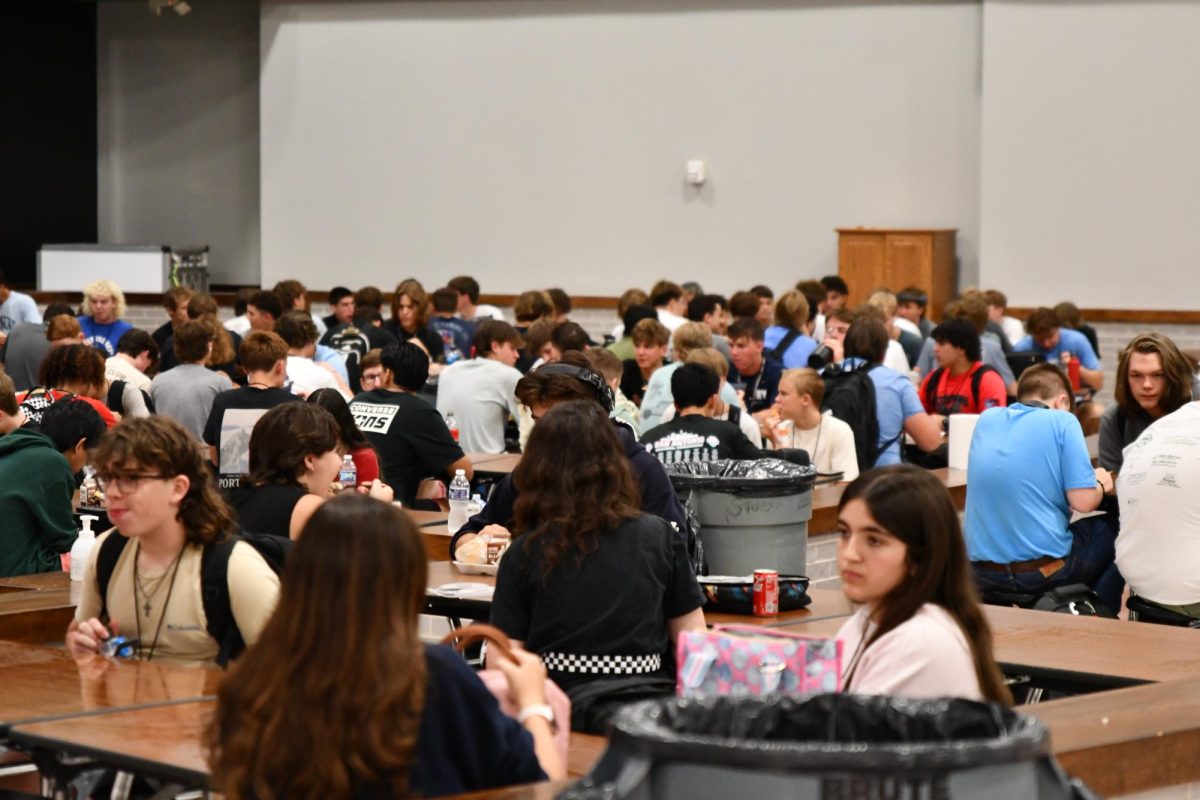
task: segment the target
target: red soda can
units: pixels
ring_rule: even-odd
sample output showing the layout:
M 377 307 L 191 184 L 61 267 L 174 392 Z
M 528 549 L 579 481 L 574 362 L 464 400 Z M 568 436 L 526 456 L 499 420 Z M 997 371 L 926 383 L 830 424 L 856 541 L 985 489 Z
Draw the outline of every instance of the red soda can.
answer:
M 777 570 L 754 570 L 753 577 L 753 615 L 758 616 L 772 616 L 779 613 L 779 575 Z

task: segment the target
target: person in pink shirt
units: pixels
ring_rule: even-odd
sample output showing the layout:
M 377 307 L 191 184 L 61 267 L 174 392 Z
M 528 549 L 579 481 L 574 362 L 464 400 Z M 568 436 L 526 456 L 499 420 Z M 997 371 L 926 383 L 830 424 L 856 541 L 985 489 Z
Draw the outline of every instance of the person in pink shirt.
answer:
M 861 607 L 837 632 L 847 659 L 842 688 L 849 693 L 917 697 L 958 697 L 1012 704 L 1012 699 L 993 657 L 991 631 L 981 609 L 971 575 L 959 519 L 947 489 L 935 475 L 912 465 L 895 465 L 866 471 L 846 488 L 839 505 L 838 565 L 845 596 Z

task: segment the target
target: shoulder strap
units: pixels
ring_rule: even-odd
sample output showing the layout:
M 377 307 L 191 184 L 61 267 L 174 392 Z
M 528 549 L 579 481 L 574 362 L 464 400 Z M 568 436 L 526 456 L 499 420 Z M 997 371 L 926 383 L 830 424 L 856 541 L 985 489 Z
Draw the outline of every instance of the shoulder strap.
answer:
M 981 383 L 983 376 L 989 372 L 994 372 L 998 375 L 998 371 L 986 364 L 981 364 L 972 377 L 971 390 L 972 388 L 972 399 L 977 407 L 979 404 L 979 395 Z
M 100 619 L 107 622 L 107 591 L 116 565 L 129 539 L 114 529 L 105 540 L 98 550 L 96 564 L 96 575 L 98 591 L 101 604 Z
M 740 406 L 732 405 L 728 405 L 727 420 L 734 425 L 740 425 L 741 411 Z
M 801 334 L 801 332 L 795 329 L 791 329 L 771 351 L 774 354 L 781 360 L 786 352 Z
M 233 619 L 228 588 L 228 563 L 239 536 L 230 536 L 224 540 L 204 547 L 201 563 L 201 589 L 203 606 L 207 622 L 207 633 L 220 644 L 216 663 L 223 668 L 244 649 L 244 642 Z
M 927 407 L 932 407 L 937 394 L 937 388 L 945 369 L 944 367 L 937 367 L 930 375 L 925 385 L 924 391 L 924 395 L 922 399 Z M 976 386 L 976 396 L 977 394 L 977 384 Z

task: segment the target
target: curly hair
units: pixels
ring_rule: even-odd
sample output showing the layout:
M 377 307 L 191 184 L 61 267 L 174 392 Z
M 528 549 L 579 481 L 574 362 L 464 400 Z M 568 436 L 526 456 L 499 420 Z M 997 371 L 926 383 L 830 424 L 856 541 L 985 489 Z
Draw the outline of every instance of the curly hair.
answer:
M 519 494 L 514 507 L 515 529 L 527 548 L 540 547 L 544 574 L 548 574 L 565 555 L 573 554 L 580 560 L 597 549 L 601 537 L 616 530 L 621 523 L 640 515 L 640 490 L 609 418 L 599 404 L 591 400 L 570 400 L 555 405 L 534 426 L 523 456 L 512 477 Z
M 270 409 L 258 420 L 253 429 L 249 445 L 249 459 L 250 481 L 253 485 L 276 484 L 300 486 L 298 479 L 305 471 L 305 457 L 311 455 L 319 456 L 339 448 L 340 436 L 337 422 L 331 413 L 319 405 L 300 402 L 287 402 Z
M 73 386 L 72 391 L 98 398 L 103 394 L 107 381 L 105 373 L 105 358 L 95 349 L 85 344 L 72 344 L 51 348 L 40 366 L 39 377 L 41 385 L 47 388 L 64 389 Z
M 1118 405 L 1128 413 L 1141 408 L 1129 390 L 1129 360 L 1134 353 L 1157 354 L 1160 360 L 1164 377 L 1164 390 L 1158 404 L 1165 415 L 1177 410 L 1192 399 L 1192 389 L 1193 375 L 1190 363 L 1171 339 L 1161 333 L 1143 333 L 1134 337 L 1119 354 L 1114 397 Z
M 230 800 L 290 798 L 349 798 L 363 789 L 388 790 L 388 796 L 407 797 L 427 688 L 427 666 L 417 618 L 425 603 L 426 553 L 417 529 L 406 514 L 388 504 L 359 495 L 341 495 L 321 505 L 304 528 L 288 559 L 275 612 L 266 624 L 256 644 L 239 659 L 219 688 L 215 713 L 206 735 L 210 768 Z
M 235 515 L 218 492 L 202 446 L 180 423 L 166 416 L 151 416 L 143 418 L 126 417 L 104 437 L 92 457 L 92 462 L 99 474 L 156 472 L 168 476 L 184 475 L 190 480 L 189 489 L 180 504 L 176 517 L 185 527 L 187 542 L 203 546 L 223 540 L 235 526 Z
M 91 282 L 83 288 L 83 300 L 81 308 L 83 316 L 93 316 L 91 301 L 91 296 L 110 296 L 114 302 L 114 318 L 119 319 L 123 318 L 126 310 L 126 302 L 124 294 L 117 284 L 110 280 L 103 279 Z

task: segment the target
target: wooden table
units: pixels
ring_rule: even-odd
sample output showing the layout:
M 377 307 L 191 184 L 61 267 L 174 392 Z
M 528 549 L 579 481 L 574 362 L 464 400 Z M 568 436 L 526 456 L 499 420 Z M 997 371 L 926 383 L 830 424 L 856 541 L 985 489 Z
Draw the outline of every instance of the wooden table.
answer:
M 69 574 L 62 572 L 52 572 L 0 579 L 0 639 L 32 643 L 44 643 L 62 640 L 68 625 L 73 618 L 80 594 L 82 584 L 69 581 Z
M 814 488 L 812 501 L 813 515 L 808 524 L 809 536 L 829 533 L 837 529 L 837 516 L 838 504 L 847 484 L 825 484 Z M 966 490 L 966 472 L 962 470 L 953 470 L 945 468 L 929 471 L 941 480 L 949 491 L 957 509 L 961 511 L 965 508 Z
M 477 462 L 472 460 L 476 479 L 483 477 L 501 477 L 514 471 L 521 459 L 521 454 L 506 454 L 489 455 L 485 460 Z
M 448 512 L 405 509 L 405 511 L 418 527 L 425 545 L 427 556 L 431 561 L 444 562 L 450 561 L 450 552 L 449 548 L 452 535 L 449 531 L 447 526 Z

